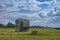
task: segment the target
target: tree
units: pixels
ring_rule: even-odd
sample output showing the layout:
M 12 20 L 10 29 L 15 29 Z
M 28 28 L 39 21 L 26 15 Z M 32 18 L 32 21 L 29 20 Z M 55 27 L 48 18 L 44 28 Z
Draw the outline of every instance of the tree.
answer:
M 5 26 L 2 24 L 0 24 L 0 28 L 3 28 Z
M 16 26 L 10 22 L 9 21 L 6 27 L 9 28 L 14 28 Z

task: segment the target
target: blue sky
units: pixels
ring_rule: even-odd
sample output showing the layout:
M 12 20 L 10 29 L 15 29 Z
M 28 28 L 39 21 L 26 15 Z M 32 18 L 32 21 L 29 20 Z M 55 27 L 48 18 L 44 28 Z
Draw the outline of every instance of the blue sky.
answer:
M 18 18 L 23 18 L 31 20 L 30 21 L 30 25 L 38 25 L 45 26 L 56 27 L 60 27 L 60 0 L 0 0 L 0 23 L 7 24 L 9 22 L 15 23 L 15 20 Z

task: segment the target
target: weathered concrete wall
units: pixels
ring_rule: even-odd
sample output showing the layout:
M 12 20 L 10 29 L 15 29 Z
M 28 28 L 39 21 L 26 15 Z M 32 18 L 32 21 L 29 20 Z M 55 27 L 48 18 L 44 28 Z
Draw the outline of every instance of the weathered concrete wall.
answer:
M 29 27 L 29 20 L 20 18 L 15 21 L 16 24 L 15 31 L 19 32 L 20 30 L 20 32 L 25 31 L 27 31 Z

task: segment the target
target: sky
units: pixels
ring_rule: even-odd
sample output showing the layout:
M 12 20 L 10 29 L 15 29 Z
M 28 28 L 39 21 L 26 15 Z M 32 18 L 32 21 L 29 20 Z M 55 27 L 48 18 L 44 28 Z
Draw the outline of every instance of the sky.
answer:
M 31 26 L 34 25 L 49 26 L 50 27 L 60 27 L 60 0 L 0 0 L 0 23 L 4 24 L 8 24 L 6 23 L 11 22 L 15 24 L 15 20 L 18 18 L 30 19 L 28 20 L 30 20 L 30 24 Z

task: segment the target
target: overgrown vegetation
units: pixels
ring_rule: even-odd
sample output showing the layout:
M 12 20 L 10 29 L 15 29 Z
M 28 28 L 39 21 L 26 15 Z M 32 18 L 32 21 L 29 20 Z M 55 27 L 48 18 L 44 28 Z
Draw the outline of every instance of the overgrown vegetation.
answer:
M 60 40 L 60 30 L 56 30 L 52 28 L 30 28 L 29 31 L 25 32 L 15 32 L 15 28 L 0 28 L 0 40 Z M 31 34 L 33 30 L 39 31 L 38 32 L 38 34 L 32 35 L 28 35 Z

